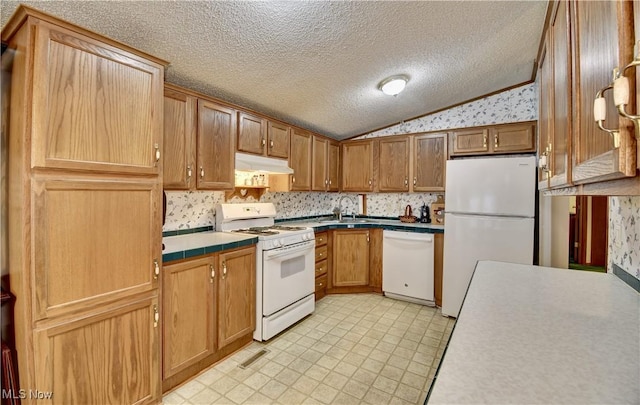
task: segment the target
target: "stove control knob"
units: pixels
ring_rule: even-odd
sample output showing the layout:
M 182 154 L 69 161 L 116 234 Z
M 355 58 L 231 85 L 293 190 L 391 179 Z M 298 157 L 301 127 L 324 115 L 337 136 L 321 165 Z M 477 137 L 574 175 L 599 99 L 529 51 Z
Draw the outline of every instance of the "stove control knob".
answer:
M 301 237 L 303 241 L 309 240 L 308 239 L 308 235 L 306 234 L 302 234 Z
M 273 241 L 273 243 L 274 247 L 278 247 L 282 246 L 282 244 L 281 240 L 277 240 L 277 239 Z

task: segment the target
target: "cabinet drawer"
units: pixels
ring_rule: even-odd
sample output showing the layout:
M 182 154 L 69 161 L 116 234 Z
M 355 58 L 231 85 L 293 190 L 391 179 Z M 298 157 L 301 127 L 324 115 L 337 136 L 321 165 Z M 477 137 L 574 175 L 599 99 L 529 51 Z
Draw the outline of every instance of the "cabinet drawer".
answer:
M 328 233 L 325 231 L 323 232 L 319 232 L 315 234 L 316 247 L 322 246 L 326 244 L 327 242 L 327 237 Z
M 324 246 L 316 247 L 315 252 L 315 261 L 318 262 L 327 258 L 327 254 L 328 250 L 326 245 Z
M 320 260 L 322 261 L 318 261 L 315 265 L 315 276 L 318 277 L 327 273 L 327 265 L 328 261 L 326 260 Z
M 326 290 L 327 288 L 327 276 L 325 273 L 325 275 L 318 277 L 316 277 L 316 293 L 322 290 Z

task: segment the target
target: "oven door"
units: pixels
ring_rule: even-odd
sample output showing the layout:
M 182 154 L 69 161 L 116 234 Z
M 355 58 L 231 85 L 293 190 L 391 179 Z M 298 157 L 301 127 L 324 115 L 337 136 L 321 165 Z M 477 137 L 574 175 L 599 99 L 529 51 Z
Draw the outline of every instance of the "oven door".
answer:
M 315 240 L 312 240 L 263 252 L 263 315 L 268 316 L 315 292 L 315 277 L 314 260 Z

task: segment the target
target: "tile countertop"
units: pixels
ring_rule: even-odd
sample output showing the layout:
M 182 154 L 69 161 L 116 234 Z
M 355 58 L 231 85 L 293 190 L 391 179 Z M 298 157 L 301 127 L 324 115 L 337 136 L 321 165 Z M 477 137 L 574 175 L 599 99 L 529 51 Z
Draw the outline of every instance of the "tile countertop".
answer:
M 477 266 L 460 313 L 426 403 L 435 404 L 561 403 L 566 404 L 607 403 L 640 403 L 640 294 L 612 274 L 608 274 L 485 261 L 480 261 Z
M 278 221 L 277 225 L 290 225 L 312 227 L 317 232 L 332 229 L 382 228 L 388 230 L 393 230 L 426 233 L 444 233 L 444 225 L 436 225 L 428 223 L 403 223 L 399 220 L 372 218 L 367 218 L 356 218 L 367 222 L 345 222 L 333 221 L 326 219 L 315 218 L 305 219 L 295 219 Z
M 162 240 L 165 247 L 162 253 L 163 262 L 173 261 L 207 254 L 229 249 L 256 244 L 259 239 L 253 235 L 224 232 L 215 232 L 209 231 L 173 236 L 165 236 Z

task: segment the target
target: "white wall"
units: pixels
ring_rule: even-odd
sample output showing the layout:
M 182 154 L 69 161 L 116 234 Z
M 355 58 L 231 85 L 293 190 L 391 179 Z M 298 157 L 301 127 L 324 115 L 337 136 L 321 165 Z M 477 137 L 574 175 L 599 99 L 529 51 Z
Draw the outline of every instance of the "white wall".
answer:
M 570 202 L 569 197 L 545 197 L 540 192 L 539 205 L 539 265 L 560 268 L 568 268 L 569 248 L 569 216 Z

